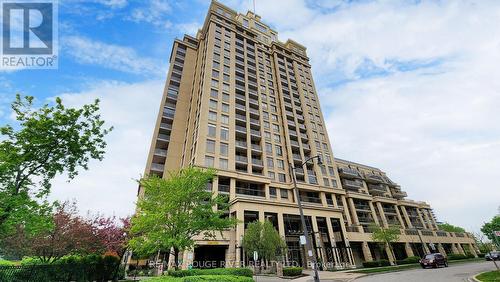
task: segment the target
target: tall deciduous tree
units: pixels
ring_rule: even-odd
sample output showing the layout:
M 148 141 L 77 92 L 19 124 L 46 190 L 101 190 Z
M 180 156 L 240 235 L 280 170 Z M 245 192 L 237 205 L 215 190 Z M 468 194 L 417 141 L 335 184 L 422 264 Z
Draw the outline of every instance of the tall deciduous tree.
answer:
M 270 221 L 266 220 L 267 221 L 261 222 L 257 221 L 250 223 L 245 231 L 242 242 L 242 246 L 249 257 L 253 256 L 254 251 L 256 251 L 261 259 L 268 261 L 275 260 L 277 255 L 283 255 L 282 253 L 286 247 L 286 243 L 284 241 L 280 236 L 278 232 Z
M 481 231 L 494 243 L 500 242 L 500 238 L 495 238 L 495 236 L 493 234 L 494 231 L 500 231 L 500 216 L 494 216 L 491 221 L 486 223 L 481 227 Z M 500 245 L 498 246 L 499 248 L 500 246 Z
M 400 232 L 399 228 L 394 226 L 391 226 L 387 228 L 384 228 L 374 224 L 374 225 L 370 226 L 370 230 L 372 231 L 372 235 L 371 236 L 373 241 L 378 242 L 384 246 L 384 247 L 388 247 L 392 257 L 395 258 L 394 252 L 392 247 L 392 243 L 396 242 L 399 240 Z
M 0 127 L 0 187 L 0 233 L 12 230 L 20 223 L 25 224 L 32 214 L 43 213 L 38 210 L 48 207 L 44 199 L 50 193 L 51 181 L 57 174 L 67 173 L 69 179 L 73 179 L 78 173 L 79 168 L 88 169 L 88 162 L 92 159 L 103 160 L 105 145 L 104 137 L 113 128 L 105 128 L 99 113 L 99 101 L 77 108 L 66 108 L 58 97 L 53 105 L 46 104 L 38 108 L 34 107 L 34 98 L 30 96 L 24 97 L 17 95 L 12 107 L 18 124 Z
M 215 197 L 212 193 L 206 190 L 206 186 L 215 176 L 215 171 L 211 169 L 205 170 L 198 168 L 190 167 L 170 174 L 169 179 L 163 179 L 156 177 L 148 177 L 141 180 L 140 184 L 145 193 L 139 199 L 137 205 L 137 213 L 131 220 L 131 238 L 128 245 L 136 254 L 145 255 L 155 254 L 159 250 L 168 252 L 173 248 L 175 260 L 174 264 L 178 269 L 179 252 L 194 247 L 193 237 L 202 234 L 207 238 L 214 238 L 218 232 L 234 226 L 237 220 L 223 216 L 229 210 L 226 201 L 220 196 Z

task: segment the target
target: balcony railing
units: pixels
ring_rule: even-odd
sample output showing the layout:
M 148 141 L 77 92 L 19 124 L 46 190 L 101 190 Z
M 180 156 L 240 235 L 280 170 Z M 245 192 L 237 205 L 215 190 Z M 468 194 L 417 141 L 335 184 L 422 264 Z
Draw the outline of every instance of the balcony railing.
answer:
M 301 201 L 309 203 L 312 203 L 321 204 L 321 198 L 317 197 L 313 197 L 309 196 L 300 195 Z
M 247 148 L 247 142 L 243 141 L 236 140 L 235 144 L 237 148 L 238 147 L 243 148 Z
M 342 181 L 342 185 L 347 188 L 354 188 L 358 189 L 363 187 L 363 186 L 362 182 L 354 180 L 343 179 Z
M 252 129 L 250 130 L 252 135 L 260 137 L 261 135 L 260 131 Z
M 263 166 L 263 161 L 258 159 L 252 159 L 252 164 L 255 165 L 259 166 Z
M 165 134 L 158 134 L 158 138 L 157 138 L 158 140 L 167 141 L 167 142 L 170 141 L 170 136 Z
M 164 165 L 162 164 L 152 163 L 151 166 L 151 170 L 162 172 L 164 171 Z
M 405 229 L 405 234 L 408 235 L 417 235 L 417 236 L 419 235 L 417 230 L 407 229 Z
M 368 184 L 368 189 L 372 192 L 386 193 L 387 191 L 386 186 L 382 184 Z
M 248 162 L 248 158 L 244 156 L 236 155 L 235 158 L 236 161 L 239 162 L 247 163 Z
M 257 144 L 252 144 L 251 146 L 252 150 L 256 151 L 261 152 L 262 150 L 261 146 Z
M 357 226 L 346 226 L 346 231 L 349 232 L 359 232 L 359 227 Z
M 370 182 L 379 183 L 383 183 L 385 182 L 382 176 L 373 174 L 365 174 L 366 180 Z
M 265 197 L 265 192 L 261 189 L 254 189 L 246 187 L 236 187 L 236 194 L 248 195 L 250 196 Z
M 357 170 L 345 167 L 341 167 L 343 168 L 339 168 L 339 171 L 342 176 L 347 176 L 352 177 L 359 178 L 360 176 L 359 172 Z
M 218 187 L 218 192 L 221 193 L 229 193 L 230 191 L 230 186 L 228 185 L 219 184 Z
M 154 152 L 155 155 L 159 156 L 166 157 L 167 153 L 167 150 L 161 149 L 155 149 Z

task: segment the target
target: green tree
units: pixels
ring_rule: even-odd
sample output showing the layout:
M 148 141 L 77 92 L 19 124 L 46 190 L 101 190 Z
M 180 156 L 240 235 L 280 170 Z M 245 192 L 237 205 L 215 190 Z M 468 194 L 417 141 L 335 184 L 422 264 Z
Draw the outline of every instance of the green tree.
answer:
M 211 192 L 206 192 L 206 186 L 215 176 L 215 171 L 211 169 L 205 170 L 198 168 L 190 167 L 170 174 L 169 179 L 163 179 L 156 177 L 148 177 L 141 180 L 140 185 L 145 193 L 139 199 L 137 205 L 137 211 L 131 222 L 129 247 L 137 254 L 143 256 L 155 254 L 158 250 L 170 252 L 173 248 L 175 260 L 174 264 L 178 269 L 179 252 L 192 248 L 194 244 L 193 237 L 202 234 L 207 238 L 214 238 L 217 233 L 234 226 L 237 220 L 224 216 L 228 210 L 227 195 L 214 196 Z
M 267 220 L 263 222 L 256 221 L 248 224 L 247 228 L 243 237 L 242 244 L 245 251 L 249 257 L 253 257 L 254 250 L 256 251 L 261 259 L 266 261 L 275 260 L 278 255 L 283 255 L 282 252 L 286 247 L 286 244 L 277 231 L 271 222 Z
M 452 225 L 453 224 L 445 223 L 440 223 L 442 224 L 438 224 L 438 228 L 441 230 L 448 232 L 454 232 L 461 233 L 465 233 L 465 229 L 461 227 Z
M 500 238 L 495 238 L 495 236 L 493 234 L 494 231 L 500 231 L 500 216 L 494 216 L 491 221 L 486 223 L 482 226 L 481 231 L 493 242 L 498 244 L 500 242 Z
M 370 226 L 370 230 L 372 231 L 372 240 L 379 243 L 385 247 L 387 246 L 388 247 L 392 257 L 395 258 L 394 252 L 392 247 L 392 243 L 396 242 L 399 240 L 400 232 L 399 227 L 395 226 L 389 226 L 388 228 L 384 228 L 374 224 L 374 225 Z
M 56 98 L 54 105 L 46 104 L 40 107 L 34 106 L 34 98 L 30 96 L 22 97 L 18 94 L 11 106 L 16 118 L 17 124 L 0 127 L 0 203 L 0 234 L 15 229 L 18 224 L 34 223 L 36 218 L 50 218 L 51 208 L 45 197 L 50 193 L 51 181 L 56 175 L 66 173 L 71 180 L 77 175 L 80 168 L 88 169 L 88 164 L 91 159 L 103 160 L 106 144 L 104 138 L 112 128 L 105 128 L 99 113 L 99 101 L 77 108 L 69 108 L 64 106 L 60 98 Z

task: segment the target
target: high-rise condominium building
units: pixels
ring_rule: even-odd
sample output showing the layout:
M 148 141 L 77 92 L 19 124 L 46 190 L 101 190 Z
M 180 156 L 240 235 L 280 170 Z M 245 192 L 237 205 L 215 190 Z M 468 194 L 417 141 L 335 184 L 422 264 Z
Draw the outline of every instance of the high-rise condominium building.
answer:
M 405 199 L 406 195 L 382 170 L 369 166 L 334 158 L 314 83 L 305 47 L 293 40 L 279 41 L 277 32 L 262 22 L 259 16 L 251 12 L 240 14 L 216 2 L 212 2 L 204 23 L 195 38 L 187 35 L 173 44 L 167 81 L 162 98 L 145 173 L 167 178 L 169 171 L 177 170 L 190 165 L 216 168 L 218 176 L 208 188 L 215 193 L 228 195 L 230 215 L 242 221 L 235 229 L 227 231 L 215 240 L 196 239 L 196 249 L 184 253 L 183 266 L 194 263 L 201 264 L 207 261 L 217 261 L 219 266 L 248 260 L 241 246 L 241 240 L 248 222 L 270 220 L 288 245 L 286 261 L 306 265 L 308 259 L 298 239 L 302 229 L 291 177 L 291 166 L 295 167 L 299 191 L 316 256 L 335 267 L 358 266 L 364 261 L 383 258 L 394 259 L 390 251 L 380 251 L 380 247 L 372 240 L 369 225 L 374 224 L 385 227 L 392 225 L 400 226 L 401 234 L 399 241 L 393 244 L 395 259 L 437 251 L 445 253 L 475 253 L 474 240 L 467 234 L 439 231 L 431 208 L 428 204 Z M 301 167 L 301 163 L 308 157 L 322 155 L 322 164 L 312 161 Z

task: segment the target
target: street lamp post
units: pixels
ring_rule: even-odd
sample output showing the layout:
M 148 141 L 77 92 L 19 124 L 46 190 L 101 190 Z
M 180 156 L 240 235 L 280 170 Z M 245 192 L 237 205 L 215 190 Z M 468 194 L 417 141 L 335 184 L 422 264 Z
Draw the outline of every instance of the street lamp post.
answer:
M 294 187 L 296 198 L 299 209 L 301 221 L 303 229 L 303 234 L 304 234 L 307 252 L 307 256 L 311 257 L 313 270 L 314 270 L 314 282 L 320 282 L 319 275 L 317 268 L 317 261 L 315 251 L 313 251 L 312 243 L 309 239 L 309 234 L 304 215 L 299 193 L 297 186 L 296 175 L 295 170 L 296 168 L 291 163 L 290 165 L 291 171 Z M 322 159 L 320 155 L 319 155 L 308 158 L 299 166 L 303 168 L 306 163 L 315 158 L 319 159 L 318 160 L 318 164 L 322 164 Z

